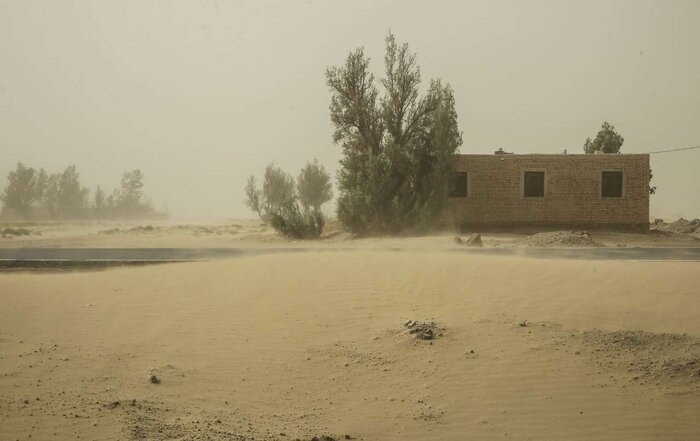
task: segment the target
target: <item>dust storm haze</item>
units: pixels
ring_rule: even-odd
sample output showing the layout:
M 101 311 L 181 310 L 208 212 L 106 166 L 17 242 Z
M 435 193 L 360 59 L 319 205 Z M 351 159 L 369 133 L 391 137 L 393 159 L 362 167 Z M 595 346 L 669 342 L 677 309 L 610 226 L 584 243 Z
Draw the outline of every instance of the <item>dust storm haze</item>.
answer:
M 419 441 L 568 440 L 700 440 L 700 88 L 700 1 L 486 1 L 0 0 L 0 439 L 22 440 Z
M 350 50 L 364 45 L 376 76 L 381 77 L 385 35 L 390 30 L 417 54 L 425 85 L 433 77 L 452 84 L 464 140 L 461 153 L 490 153 L 498 147 L 517 153 L 581 153 L 584 139 L 595 134 L 604 120 L 611 121 L 625 138 L 623 153 L 640 153 L 700 144 L 700 65 L 697 48 L 700 37 L 700 3 L 696 1 L 542 2 L 439 2 L 197 1 L 151 2 L 6 1 L 0 1 L 0 184 L 17 162 L 58 171 L 75 163 L 86 186 L 112 190 L 124 170 L 140 168 L 145 174 L 145 189 L 157 209 L 167 209 L 173 218 L 253 217 L 243 203 L 243 187 L 249 174 L 259 175 L 270 160 L 295 175 L 306 161 L 315 157 L 330 171 L 336 171 L 341 148 L 333 144 L 328 108 L 330 96 L 323 77 L 326 67 L 342 63 Z M 664 217 L 700 217 L 700 198 L 688 196 L 700 187 L 700 150 L 651 156 L 656 194 L 651 197 L 650 215 Z

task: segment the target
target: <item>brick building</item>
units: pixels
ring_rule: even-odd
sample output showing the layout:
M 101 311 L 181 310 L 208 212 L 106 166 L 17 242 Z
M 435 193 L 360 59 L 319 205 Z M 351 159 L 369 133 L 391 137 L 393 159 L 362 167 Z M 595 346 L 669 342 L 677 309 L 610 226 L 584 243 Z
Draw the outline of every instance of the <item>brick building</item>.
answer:
M 650 175 L 649 154 L 510 154 L 476 155 L 456 155 L 456 174 L 450 194 L 449 221 L 464 229 L 473 230 L 516 229 L 526 228 L 539 230 L 573 228 L 649 231 L 649 181 Z

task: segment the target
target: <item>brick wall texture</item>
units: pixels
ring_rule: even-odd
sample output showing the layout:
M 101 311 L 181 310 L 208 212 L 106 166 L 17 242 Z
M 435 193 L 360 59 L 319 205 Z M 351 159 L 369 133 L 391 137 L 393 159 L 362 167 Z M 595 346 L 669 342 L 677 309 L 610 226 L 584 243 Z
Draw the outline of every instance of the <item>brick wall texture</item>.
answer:
M 456 171 L 467 171 L 467 198 L 451 198 L 447 221 L 465 229 L 488 229 L 528 227 L 545 230 L 566 227 L 582 228 L 648 230 L 649 224 L 649 156 L 638 154 L 570 154 L 566 155 L 538 154 L 519 155 L 456 155 Z M 601 192 L 601 177 L 603 171 L 623 171 L 622 198 L 603 198 Z M 545 195 L 541 198 L 524 197 L 523 182 L 524 171 L 545 171 Z

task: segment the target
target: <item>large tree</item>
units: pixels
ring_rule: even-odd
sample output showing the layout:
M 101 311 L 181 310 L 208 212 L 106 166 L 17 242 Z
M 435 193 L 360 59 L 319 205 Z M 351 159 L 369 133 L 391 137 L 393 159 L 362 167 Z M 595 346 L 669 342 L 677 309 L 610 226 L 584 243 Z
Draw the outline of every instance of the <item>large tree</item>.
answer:
M 588 154 L 594 153 L 599 151 L 605 153 L 619 153 L 624 142 L 624 138 L 619 133 L 615 131 L 615 127 L 606 121 L 602 125 L 601 129 L 597 134 L 594 140 L 587 138 L 584 144 L 584 151 Z
M 297 190 L 299 201 L 305 209 L 312 208 L 315 210 L 319 210 L 322 204 L 331 200 L 332 196 L 332 186 L 330 176 L 324 167 L 316 159 L 312 162 L 308 162 L 301 170 L 297 179 Z
M 426 95 L 420 96 L 421 73 L 414 54 L 409 51 L 407 44 L 398 44 L 391 33 L 386 37 L 385 73 L 381 81 L 385 94 L 380 98 L 373 74 L 369 71 L 369 61 L 361 48 L 350 53 L 343 65 L 329 68 L 326 73 L 327 83 L 332 93 L 330 108 L 331 120 L 335 128 L 333 136 L 334 142 L 341 144 L 343 153 L 338 176 L 338 218 L 345 227 L 354 232 L 395 232 L 427 228 L 439 218 L 447 198 L 448 179 L 452 169 L 452 159 L 462 142 L 461 133 L 458 128 L 453 91 L 449 85 L 444 85 L 438 80 L 431 81 Z

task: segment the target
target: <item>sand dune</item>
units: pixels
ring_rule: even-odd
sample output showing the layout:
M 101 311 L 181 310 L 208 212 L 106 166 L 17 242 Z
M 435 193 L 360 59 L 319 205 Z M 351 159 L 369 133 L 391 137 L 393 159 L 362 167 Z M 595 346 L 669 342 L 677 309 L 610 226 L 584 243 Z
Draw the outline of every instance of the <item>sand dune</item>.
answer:
M 357 251 L 268 255 L 212 262 L 55 274 L 0 274 L 0 439 L 158 439 L 306 439 L 323 434 L 369 440 L 531 439 L 536 440 L 683 440 L 700 439 L 700 378 L 699 263 L 561 261 L 464 255 L 435 251 Z M 434 321 L 445 330 L 432 341 L 418 340 L 401 325 L 408 319 Z M 161 379 L 160 385 L 148 382 L 152 373 Z

